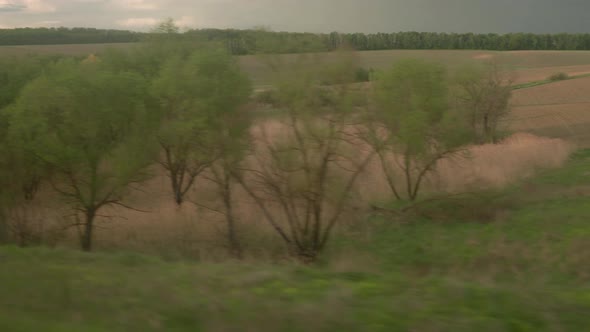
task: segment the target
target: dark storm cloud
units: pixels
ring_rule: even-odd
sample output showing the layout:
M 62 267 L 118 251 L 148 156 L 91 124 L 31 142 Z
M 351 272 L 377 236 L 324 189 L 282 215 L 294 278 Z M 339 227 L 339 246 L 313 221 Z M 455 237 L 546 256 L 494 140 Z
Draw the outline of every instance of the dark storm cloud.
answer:
M 445 32 L 533 32 L 537 33 L 554 32 L 589 32 L 590 0 L 0 0 L 0 26 L 38 26 L 48 22 L 54 25 L 75 26 L 89 26 L 111 28 L 147 29 L 160 19 L 173 16 L 182 26 L 193 27 L 246 28 L 263 25 L 277 30 L 323 32 L 335 31 L 350 32 L 432 31 Z

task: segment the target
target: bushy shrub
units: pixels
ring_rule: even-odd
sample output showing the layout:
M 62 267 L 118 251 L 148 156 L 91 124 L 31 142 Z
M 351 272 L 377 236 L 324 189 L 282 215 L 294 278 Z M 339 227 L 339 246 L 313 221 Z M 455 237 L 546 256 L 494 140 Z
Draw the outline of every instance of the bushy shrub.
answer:
M 355 75 L 355 81 L 358 82 L 366 82 L 370 81 L 370 78 L 372 69 L 368 69 L 361 67 L 360 67 L 356 70 Z
M 569 77 L 570 76 L 566 73 L 560 72 L 558 73 L 552 74 L 549 78 L 550 81 L 556 81 L 567 80 Z

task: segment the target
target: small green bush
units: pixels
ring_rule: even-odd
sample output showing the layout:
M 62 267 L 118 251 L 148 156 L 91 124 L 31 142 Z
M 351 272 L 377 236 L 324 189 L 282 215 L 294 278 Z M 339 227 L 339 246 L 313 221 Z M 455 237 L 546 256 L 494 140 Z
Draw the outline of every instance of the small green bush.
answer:
M 550 76 L 549 79 L 551 81 L 557 81 L 566 80 L 570 77 L 569 76 L 567 73 L 559 72 L 561 73 L 556 73 Z
M 368 69 L 361 67 L 360 67 L 356 70 L 355 77 L 355 81 L 358 82 L 366 82 L 370 81 L 370 78 L 372 69 Z

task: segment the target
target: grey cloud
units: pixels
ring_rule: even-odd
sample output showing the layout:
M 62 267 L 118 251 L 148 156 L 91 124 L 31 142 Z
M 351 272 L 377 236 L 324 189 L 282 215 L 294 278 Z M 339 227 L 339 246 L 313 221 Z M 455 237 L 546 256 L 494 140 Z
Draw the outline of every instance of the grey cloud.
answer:
M 8 5 L 0 5 L 0 25 L 24 26 L 43 21 L 59 21 L 66 26 L 85 26 L 107 28 L 147 29 L 147 23 L 172 17 L 192 27 L 245 28 L 263 25 L 277 30 L 321 32 L 339 31 L 344 32 L 436 31 L 443 32 L 496 32 L 500 33 L 515 32 L 590 32 L 587 15 L 590 11 L 590 1 L 586 0 L 294 0 L 28 0 L 56 9 L 52 12 L 22 13 L 22 5 L 20 11 L 7 11 Z
M 0 13 L 5 12 L 20 12 L 25 10 L 26 8 L 26 6 L 21 4 L 14 4 L 9 3 L 5 4 L 0 4 Z

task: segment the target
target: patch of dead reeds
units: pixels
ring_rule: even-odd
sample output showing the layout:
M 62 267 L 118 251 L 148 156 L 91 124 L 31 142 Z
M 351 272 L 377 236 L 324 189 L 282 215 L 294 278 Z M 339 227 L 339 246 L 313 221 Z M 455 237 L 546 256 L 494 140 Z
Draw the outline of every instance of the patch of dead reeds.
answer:
M 99 213 L 103 216 L 98 220 L 94 247 L 101 250 L 134 251 L 173 259 L 187 258 L 195 260 L 216 261 L 228 259 L 225 217 L 216 210 L 220 202 L 216 195 L 215 187 L 202 178 L 197 182 L 186 203 L 181 207 L 176 207 L 171 195 L 168 180 L 160 169 L 159 175 L 145 183 L 129 197 L 128 204 L 139 210 L 107 208 Z M 533 175 L 537 169 L 561 167 L 575 148 L 566 141 L 518 133 L 497 144 L 467 147 L 465 153 L 458 154 L 453 158 L 440 161 L 435 172 L 428 176 L 423 191 L 430 193 L 458 193 L 488 188 L 501 188 L 520 179 Z M 287 259 L 285 244 L 281 240 L 249 197 L 240 187 L 236 186 L 235 199 L 238 233 L 242 242 L 246 259 L 274 262 Z M 359 210 L 368 203 L 377 200 L 391 200 L 392 196 L 378 161 L 374 160 L 357 183 L 356 194 L 340 224 L 345 227 L 355 223 L 355 219 L 362 219 L 364 212 Z M 75 229 L 71 229 L 60 245 L 78 246 Z M 285 134 L 280 125 L 273 122 L 267 128 L 269 134 L 281 137 Z M 57 215 L 46 219 L 48 223 L 58 224 L 64 222 L 63 217 Z M 337 269 L 348 269 L 348 259 L 335 263 Z M 393 172 L 401 174 L 396 163 L 390 160 Z M 367 147 L 359 147 L 359 156 L 363 150 Z M 403 184 L 401 175 L 396 181 Z M 192 204 L 191 201 L 199 201 L 198 205 Z

